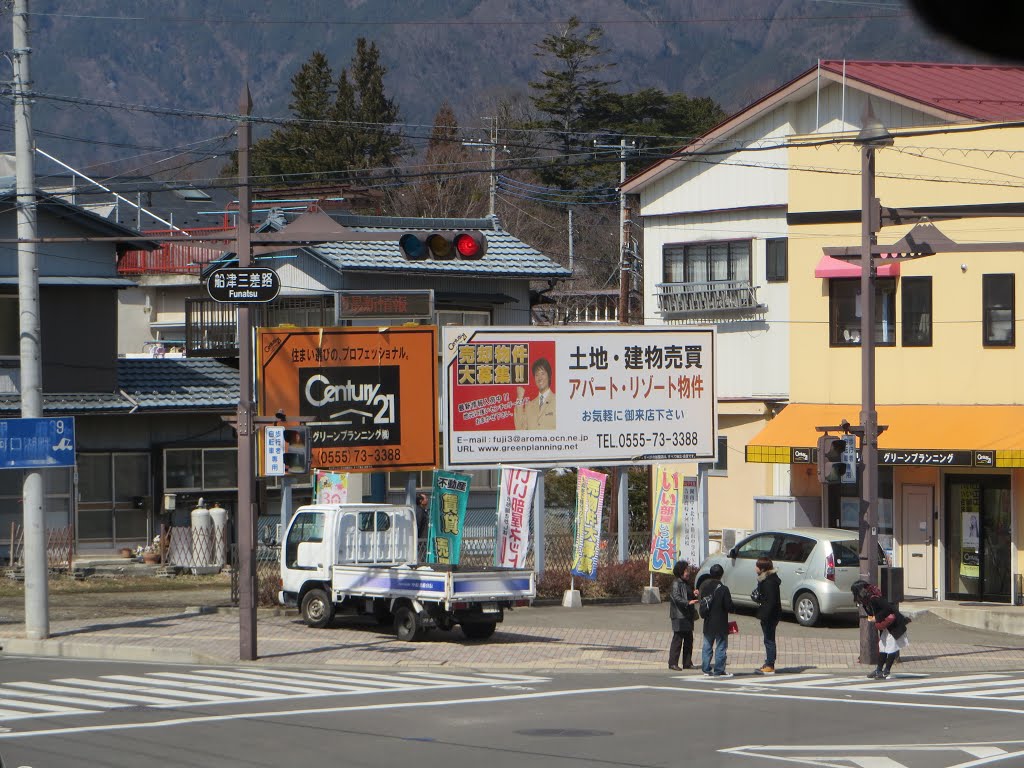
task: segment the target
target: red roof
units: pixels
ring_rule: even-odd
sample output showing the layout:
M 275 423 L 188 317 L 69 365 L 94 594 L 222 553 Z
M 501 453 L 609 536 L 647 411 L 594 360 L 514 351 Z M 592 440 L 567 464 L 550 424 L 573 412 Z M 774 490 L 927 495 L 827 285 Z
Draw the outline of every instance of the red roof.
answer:
M 854 80 L 896 95 L 974 120 L 985 121 L 997 121 L 1024 117 L 1024 67 L 989 65 L 863 61 L 845 61 L 845 76 L 849 80 Z M 844 62 L 839 60 L 821 61 L 821 68 L 842 77 Z

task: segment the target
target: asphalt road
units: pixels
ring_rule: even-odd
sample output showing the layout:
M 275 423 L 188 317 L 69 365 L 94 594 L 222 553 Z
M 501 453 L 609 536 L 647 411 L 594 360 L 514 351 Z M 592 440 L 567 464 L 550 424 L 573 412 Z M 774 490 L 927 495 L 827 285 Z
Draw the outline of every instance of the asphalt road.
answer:
M 1017 737 L 1024 712 L 1024 673 L 908 677 L 872 684 L 859 675 L 781 675 L 767 680 L 751 676 L 722 680 L 659 674 L 509 675 L 484 672 L 452 676 L 437 672 L 378 672 L 291 668 L 205 667 L 5 658 L 0 661 L 0 752 L 6 766 L 112 768 L 157 764 L 163 768 L 225 766 L 357 765 L 366 768 L 471 766 L 485 763 L 488 768 L 662 766 L 740 767 L 800 765 L 924 768 L 983 766 L 1018 768 L 1024 765 L 1024 743 Z

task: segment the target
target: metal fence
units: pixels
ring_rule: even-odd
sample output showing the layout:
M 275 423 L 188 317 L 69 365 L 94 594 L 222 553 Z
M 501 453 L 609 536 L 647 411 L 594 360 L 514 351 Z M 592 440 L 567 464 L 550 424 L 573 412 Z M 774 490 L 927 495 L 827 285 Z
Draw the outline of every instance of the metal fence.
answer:
M 179 526 L 166 528 L 160 538 L 158 562 L 198 573 L 211 573 L 218 572 L 231 562 L 230 526 L 226 525 L 212 525 L 207 527 Z
M 257 604 L 266 607 L 278 605 L 280 547 L 276 545 L 259 543 L 256 551 Z M 545 537 L 545 572 L 569 572 L 573 560 L 573 539 L 570 533 L 553 533 Z M 493 535 L 463 538 L 460 565 L 471 567 L 493 566 L 495 541 Z M 627 561 L 646 561 L 649 553 L 650 534 L 646 532 L 629 534 Z M 599 568 L 617 562 L 618 548 L 616 540 L 606 538 L 602 542 L 599 558 Z M 237 606 L 239 599 L 238 568 L 233 568 L 231 574 L 231 601 Z M 418 541 L 418 562 L 426 562 L 426 539 Z M 531 545 L 526 564 L 527 569 L 535 568 L 535 552 Z M 231 562 L 237 564 L 237 547 L 231 545 Z

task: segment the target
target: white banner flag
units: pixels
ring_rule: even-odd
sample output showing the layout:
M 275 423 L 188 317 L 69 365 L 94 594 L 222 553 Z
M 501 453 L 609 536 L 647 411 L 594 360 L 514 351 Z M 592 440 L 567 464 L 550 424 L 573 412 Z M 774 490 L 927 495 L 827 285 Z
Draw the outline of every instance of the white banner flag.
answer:
M 497 567 L 521 568 L 525 566 L 529 545 L 530 525 L 534 492 L 538 473 L 537 470 L 506 466 L 502 468 L 500 496 L 498 500 L 495 563 Z

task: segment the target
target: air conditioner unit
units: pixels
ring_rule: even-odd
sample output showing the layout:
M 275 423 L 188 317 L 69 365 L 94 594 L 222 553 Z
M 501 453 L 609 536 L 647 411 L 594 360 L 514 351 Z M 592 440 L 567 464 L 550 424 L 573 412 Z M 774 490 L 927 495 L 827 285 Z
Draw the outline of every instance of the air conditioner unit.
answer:
M 746 529 L 726 528 L 722 528 L 722 551 L 726 553 L 744 539 L 750 533 Z

